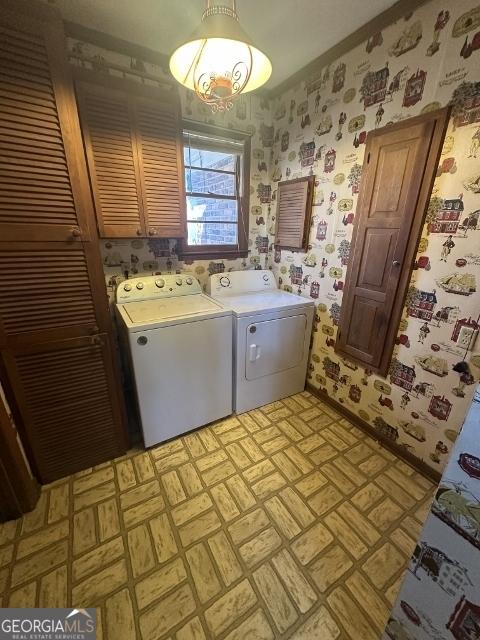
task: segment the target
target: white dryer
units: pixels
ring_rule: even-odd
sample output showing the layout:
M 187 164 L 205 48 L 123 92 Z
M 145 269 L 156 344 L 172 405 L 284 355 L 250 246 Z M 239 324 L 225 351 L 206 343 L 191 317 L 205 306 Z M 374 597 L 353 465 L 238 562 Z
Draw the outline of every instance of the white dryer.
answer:
M 121 283 L 117 290 L 117 308 L 124 344 L 128 345 L 134 377 L 140 417 L 145 444 L 148 447 L 228 415 L 232 413 L 232 311 L 204 294 L 197 279 L 190 276 L 164 275 L 130 279 Z
M 302 391 L 305 385 L 310 341 L 314 311 L 314 304 L 312 300 L 278 289 L 273 273 L 267 270 L 249 270 L 210 275 L 208 290 L 212 296 L 233 311 L 234 325 L 234 411 L 241 413 Z

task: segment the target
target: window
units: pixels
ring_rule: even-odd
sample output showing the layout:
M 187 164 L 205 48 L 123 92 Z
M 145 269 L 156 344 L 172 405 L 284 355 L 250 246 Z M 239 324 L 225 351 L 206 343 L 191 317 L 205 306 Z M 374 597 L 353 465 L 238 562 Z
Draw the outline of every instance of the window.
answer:
M 187 239 L 182 243 L 180 254 L 198 257 L 246 256 L 248 239 L 248 213 L 250 140 L 245 134 L 220 129 L 204 125 L 184 128 L 183 140 L 187 221 Z

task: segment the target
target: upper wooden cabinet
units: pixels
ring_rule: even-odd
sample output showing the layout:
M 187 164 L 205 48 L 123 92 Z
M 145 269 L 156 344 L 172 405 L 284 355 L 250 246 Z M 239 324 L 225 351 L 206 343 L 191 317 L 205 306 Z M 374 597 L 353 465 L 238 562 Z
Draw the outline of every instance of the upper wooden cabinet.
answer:
M 1 240 L 87 240 L 91 237 L 88 225 L 88 209 L 91 205 L 86 168 L 83 156 L 72 83 L 66 58 L 62 22 L 55 13 L 50 14 L 47 7 L 40 12 L 33 3 L 25 15 L 20 9 L 26 4 L 2 0 L 0 32 L 0 236 Z
M 186 226 L 181 116 L 177 93 L 120 81 L 114 78 L 97 78 L 78 70 L 77 95 L 85 147 L 97 217 L 98 228 L 101 237 L 130 237 L 134 236 L 173 237 L 185 237 Z
M 377 130 L 368 134 L 360 191 L 342 304 L 340 322 L 335 349 L 340 353 L 383 375 L 387 373 L 400 320 L 422 226 L 436 171 L 448 119 L 448 108 L 412 118 Z
M 148 235 L 163 237 L 185 237 L 186 227 L 183 149 L 183 137 L 180 116 L 180 105 L 174 100 L 164 100 L 164 93 L 161 99 L 139 97 L 134 100 L 136 141 L 142 191 L 143 208 Z
M 143 235 L 145 230 L 143 207 L 133 124 L 133 103 L 124 92 L 106 88 L 99 85 L 77 85 L 77 96 L 80 109 L 82 130 L 100 234 L 105 237 Z

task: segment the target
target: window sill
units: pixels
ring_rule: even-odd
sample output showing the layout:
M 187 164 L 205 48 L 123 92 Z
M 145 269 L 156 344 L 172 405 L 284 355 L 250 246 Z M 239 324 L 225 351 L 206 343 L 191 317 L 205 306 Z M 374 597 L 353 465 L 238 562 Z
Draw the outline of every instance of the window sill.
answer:
M 206 248 L 200 251 L 181 248 L 178 249 L 178 257 L 182 260 L 187 261 L 217 259 L 221 258 L 230 260 L 240 258 L 248 257 L 248 250 L 230 250 L 211 248 Z

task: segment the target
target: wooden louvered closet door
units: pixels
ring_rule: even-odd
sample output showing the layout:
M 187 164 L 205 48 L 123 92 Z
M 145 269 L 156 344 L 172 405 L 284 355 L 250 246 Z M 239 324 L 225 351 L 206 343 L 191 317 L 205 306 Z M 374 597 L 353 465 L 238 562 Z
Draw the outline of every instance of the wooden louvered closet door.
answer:
M 127 445 L 122 400 L 112 338 L 112 331 L 100 254 L 95 229 L 94 214 L 73 89 L 64 45 L 63 24 L 56 11 L 42 4 L 18 0 L 0 0 L 0 371 L 4 385 L 17 406 L 21 422 L 19 428 L 33 471 L 42 482 L 47 482 L 124 453 Z
M 2 356 L 21 409 L 22 418 L 28 426 L 29 444 L 34 454 L 36 468 L 42 481 L 47 483 L 64 476 L 90 467 L 117 456 L 125 450 L 118 445 L 121 441 L 118 426 L 122 419 L 120 406 L 110 392 L 116 383 L 111 357 L 112 344 L 107 333 L 93 337 L 36 344 L 9 350 Z
M 165 100 L 142 97 L 137 97 L 134 102 L 135 106 L 137 143 L 145 216 L 149 235 L 174 238 L 185 237 L 186 229 L 186 208 L 184 182 L 182 133 L 179 104 L 173 95 L 165 94 Z
M 97 84 L 79 82 L 76 87 L 84 141 L 100 235 L 109 238 L 119 237 L 146 236 L 138 163 L 136 158 L 135 135 L 133 128 L 133 113 L 132 100 L 124 91 L 107 88 Z
M 81 161 L 81 136 L 75 121 L 76 115 L 73 109 L 71 83 L 65 58 L 63 35 L 58 25 L 51 21 L 17 15 L 7 7 L 0 18 L 0 240 L 72 240 L 89 239 L 88 216 L 89 203 L 85 189 L 85 170 Z M 4 2 L 1 6 L 16 4 Z

